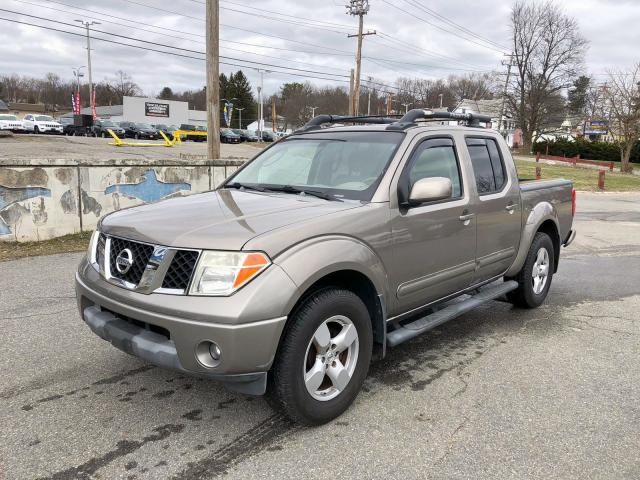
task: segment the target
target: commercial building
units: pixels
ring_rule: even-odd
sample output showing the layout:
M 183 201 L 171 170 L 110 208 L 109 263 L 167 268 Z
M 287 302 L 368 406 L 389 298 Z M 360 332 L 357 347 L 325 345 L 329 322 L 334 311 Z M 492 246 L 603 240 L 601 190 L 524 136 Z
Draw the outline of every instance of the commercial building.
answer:
M 207 123 L 206 111 L 190 110 L 187 102 L 160 99 L 149 97 L 136 97 L 124 96 L 122 105 L 96 106 L 96 113 L 99 118 L 108 119 L 116 122 L 127 121 L 141 123 L 175 125 L 188 124 L 206 127 Z M 91 109 L 83 108 L 80 113 L 91 114 Z

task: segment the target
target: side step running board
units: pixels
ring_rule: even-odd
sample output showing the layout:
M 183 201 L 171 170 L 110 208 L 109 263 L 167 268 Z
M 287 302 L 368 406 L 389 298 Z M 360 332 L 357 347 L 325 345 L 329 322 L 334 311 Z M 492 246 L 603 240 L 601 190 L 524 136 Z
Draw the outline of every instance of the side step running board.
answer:
M 481 289 L 478 293 L 463 301 L 448 306 L 431 314 L 421 318 L 392 331 L 387 333 L 387 344 L 392 347 L 411 339 L 442 324 L 459 316 L 481 305 L 497 298 L 519 287 L 516 281 L 511 280 L 494 286 Z

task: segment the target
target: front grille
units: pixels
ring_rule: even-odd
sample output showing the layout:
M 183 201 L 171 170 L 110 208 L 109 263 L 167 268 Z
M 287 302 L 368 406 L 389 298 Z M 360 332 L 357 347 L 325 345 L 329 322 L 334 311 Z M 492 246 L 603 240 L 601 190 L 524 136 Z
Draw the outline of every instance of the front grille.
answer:
M 140 281 L 154 249 L 153 246 L 119 238 L 111 237 L 110 254 L 109 264 L 111 276 L 128 282 L 137 285 Z M 118 271 L 116 267 L 116 257 L 125 249 L 129 249 L 132 254 L 133 263 L 131 267 L 127 272 L 123 274 Z
M 196 265 L 199 254 L 198 251 L 184 250 L 177 251 L 171 264 L 163 280 L 162 288 L 186 290 Z

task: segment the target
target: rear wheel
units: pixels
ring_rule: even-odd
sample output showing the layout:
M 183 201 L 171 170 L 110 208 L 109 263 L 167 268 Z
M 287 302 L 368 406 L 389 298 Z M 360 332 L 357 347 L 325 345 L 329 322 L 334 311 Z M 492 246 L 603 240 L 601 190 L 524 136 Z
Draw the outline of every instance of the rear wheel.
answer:
M 519 285 L 517 289 L 507 294 L 509 301 L 517 306 L 527 308 L 535 308 L 541 305 L 546 298 L 551 284 L 554 270 L 554 247 L 551 239 L 546 233 L 538 232 L 534 237 L 529 251 L 524 264 L 520 271 L 513 279 L 517 281 Z
M 106 138 L 106 133 L 103 131 L 101 134 L 102 139 L 103 138 Z
M 339 416 L 349 407 L 358 394 L 367 374 L 371 357 L 373 340 L 371 322 L 367 308 L 359 297 L 352 292 L 336 288 L 327 288 L 312 295 L 295 311 L 284 333 L 277 357 L 269 376 L 268 400 L 274 408 L 298 423 L 313 425 L 323 424 Z
M 35 134 L 39 134 L 40 133 L 39 128 L 37 125 L 35 127 L 34 125 L 34 129 L 33 133 Z

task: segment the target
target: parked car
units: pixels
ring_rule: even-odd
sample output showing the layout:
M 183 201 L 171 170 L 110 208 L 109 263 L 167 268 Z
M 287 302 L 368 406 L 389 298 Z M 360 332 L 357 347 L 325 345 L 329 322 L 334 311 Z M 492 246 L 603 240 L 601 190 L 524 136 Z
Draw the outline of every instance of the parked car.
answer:
M 383 358 L 387 347 L 394 347 L 494 299 L 506 298 L 516 306 L 532 309 L 543 304 L 559 265 L 561 245 L 568 246 L 574 238 L 575 193 L 569 180 L 534 181 L 520 184 L 510 150 L 499 132 L 479 126 L 492 119 L 481 115 L 412 110 L 399 120 L 378 118 L 375 125 L 330 127 L 342 117 L 326 115 L 312 119 L 304 128 L 259 153 L 213 191 L 111 213 L 101 219 L 75 276 L 80 314 L 90 329 L 116 347 L 155 365 L 220 380 L 232 389 L 248 394 L 269 394 L 271 405 L 299 423 L 317 425 L 336 419 L 354 401 L 365 380 L 373 353 Z M 466 121 L 468 126 L 443 126 L 428 120 Z M 350 123 L 374 123 L 371 118 L 350 119 Z
M 225 143 L 237 144 L 241 142 L 241 137 L 232 130 L 228 128 L 224 128 L 220 130 L 220 142 Z
M 247 130 L 241 129 L 233 129 L 233 132 L 239 135 L 241 139 L 241 141 L 255 142 L 259 140 L 258 136 L 255 132 Z
M 26 131 L 37 134 L 42 133 L 63 134 L 63 126 L 48 115 L 41 115 L 27 114 L 23 120 L 23 124 Z
M 93 116 L 89 114 L 77 115 L 60 117 L 56 120 L 63 126 L 63 134 L 70 136 L 88 136 L 92 135 L 92 128 L 94 123 Z
M 156 131 L 161 132 L 168 138 L 172 140 L 173 134 L 170 130 L 169 126 L 165 124 L 153 124 L 152 127 L 156 129 Z M 160 138 L 162 138 L 160 134 Z
M 196 142 L 206 142 L 207 138 L 205 135 L 193 135 L 187 134 L 182 136 L 184 140 L 190 140 Z M 181 124 L 180 130 L 187 131 L 191 132 L 198 131 L 196 126 L 192 124 Z
M 278 140 L 278 137 L 271 131 L 266 130 L 262 131 L 262 141 L 267 142 L 274 142 Z
M 108 119 L 97 119 L 94 124 L 92 128 L 91 132 L 94 137 L 110 138 L 111 137 L 108 130 L 112 130 L 118 137 L 122 137 L 126 136 L 124 128 L 112 121 Z
M 9 114 L 0 114 L 0 130 L 7 130 L 11 131 L 15 133 L 25 133 L 25 128 L 22 120 L 19 120 L 15 115 Z
M 120 122 L 119 126 L 124 130 L 124 134 L 126 138 L 145 139 L 149 139 L 153 140 L 161 138 L 156 129 L 155 129 L 150 125 L 146 123 L 138 123 L 123 121 L 125 122 Z

